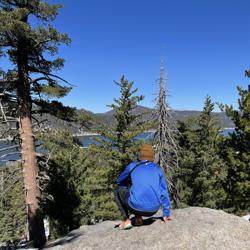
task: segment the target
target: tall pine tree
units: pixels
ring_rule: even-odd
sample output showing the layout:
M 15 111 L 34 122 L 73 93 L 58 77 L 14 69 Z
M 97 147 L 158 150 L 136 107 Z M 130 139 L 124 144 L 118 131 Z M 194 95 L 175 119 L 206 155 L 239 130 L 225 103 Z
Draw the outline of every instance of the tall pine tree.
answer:
M 250 133 L 250 84 L 246 90 L 245 90 L 240 87 L 237 87 L 239 94 L 240 98 L 238 100 L 239 105 L 239 109 L 234 109 L 232 105 L 226 105 L 221 107 L 226 111 L 226 114 L 231 118 L 235 125 L 235 131 L 231 133 L 226 137 L 221 145 L 221 149 L 220 153 L 225 160 L 228 167 L 228 174 L 225 186 L 227 193 L 226 207 L 229 212 L 233 212 L 241 215 L 242 214 L 249 212 L 250 202 Z
M 182 134 L 180 138 L 180 145 L 182 148 L 179 173 L 177 177 L 182 181 L 182 187 L 181 198 L 183 205 L 196 206 L 203 206 L 213 208 L 223 208 L 225 199 L 225 191 L 223 188 L 223 183 L 226 178 L 226 167 L 223 160 L 219 155 L 218 140 L 219 132 L 220 128 L 217 126 L 212 114 L 214 105 L 209 97 L 206 97 L 203 110 L 197 121 L 194 121 L 190 123 L 180 123 L 179 130 Z
M 73 137 L 70 131 L 57 131 L 59 132 L 40 133 L 39 138 L 43 142 L 44 152 L 48 152 L 47 160 L 40 168 L 44 176 L 42 184 L 43 189 L 42 202 L 42 210 L 50 220 L 50 238 L 56 238 L 67 233 L 72 230 L 77 228 L 84 222 L 87 211 L 86 212 L 84 188 L 86 167 L 85 162 L 86 158 L 84 149 L 80 147 L 79 141 Z
M 145 127 L 139 118 L 141 114 L 136 114 L 133 112 L 139 102 L 143 99 L 143 95 L 136 95 L 137 88 L 133 89 L 133 82 L 130 82 L 123 76 L 119 82 L 114 82 L 120 87 L 120 97 L 114 99 L 114 104 L 110 105 L 113 110 L 116 123 L 114 127 L 105 127 L 99 132 L 103 137 L 103 139 L 99 145 L 92 145 L 88 150 L 88 158 L 86 161 L 87 167 L 85 183 L 85 197 L 88 197 L 89 217 L 96 220 L 111 219 L 118 218 L 119 214 L 113 196 L 113 189 L 117 178 L 123 169 L 132 161 L 138 160 L 138 154 L 139 142 L 134 139 L 139 134 L 144 131 Z
M 70 40 L 66 34 L 59 33 L 50 23 L 56 18 L 60 5 L 52 5 L 40 0 L 0 0 L 0 55 L 8 56 L 9 60 L 14 67 L 6 71 L 1 71 L 1 89 L 5 94 L 5 101 L 9 101 L 15 94 L 17 99 L 16 113 L 19 118 L 19 127 L 21 143 L 21 151 L 23 166 L 23 172 L 27 211 L 28 215 L 29 237 L 37 248 L 45 243 L 45 236 L 43 224 L 39 209 L 39 202 L 40 193 L 39 184 L 37 180 L 38 169 L 32 127 L 32 104 L 34 103 L 41 106 L 41 111 L 53 112 L 63 106 L 58 102 L 50 102 L 51 98 L 56 97 L 62 97 L 68 93 L 71 88 L 64 85 L 67 82 L 52 72 L 62 68 L 65 61 L 61 58 L 52 59 L 58 53 L 58 45 L 63 44 L 69 44 Z M 39 25 L 35 26 L 31 24 L 31 18 L 37 18 Z
M 135 143 L 135 137 L 145 130 L 145 126 L 140 120 L 141 114 L 135 114 L 134 111 L 140 101 L 144 100 L 144 96 L 140 95 L 134 95 L 138 90 L 137 88 L 133 89 L 134 82 L 129 82 L 123 75 L 120 82 L 115 82 L 120 88 L 120 95 L 119 99 L 114 98 L 114 103 L 108 106 L 113 109 L 116 122 L 115 128 L 111 128 L 100 131 L 102 135 L 111 142 L 112 147 L 118 151 L 120 155 L 120 162 L 123 167 L 130 163 L 134 158 L 137 148 L 137 143 Z M 117 169 L 118 173 L 122 169 Z

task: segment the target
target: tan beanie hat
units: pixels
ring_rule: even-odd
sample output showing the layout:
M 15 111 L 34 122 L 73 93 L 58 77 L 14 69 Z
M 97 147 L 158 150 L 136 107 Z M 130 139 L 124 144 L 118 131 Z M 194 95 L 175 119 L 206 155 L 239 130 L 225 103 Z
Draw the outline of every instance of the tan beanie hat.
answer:
M 152 146 L 153 145 L 147 144 L 142 144 L 140 148 L 140 160 L 143 160 L 154 161 L 154 152 Z

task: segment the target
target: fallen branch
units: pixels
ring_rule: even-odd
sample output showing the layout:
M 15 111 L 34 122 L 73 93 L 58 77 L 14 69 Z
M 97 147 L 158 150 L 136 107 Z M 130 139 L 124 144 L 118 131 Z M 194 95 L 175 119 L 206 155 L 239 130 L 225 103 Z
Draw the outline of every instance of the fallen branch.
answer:
M 14 146 L 7 147 L 0 149 L 0 152 L 2 152 L 12 149 L 20 147 L 18 145 L 14 145 Z
M 0 159 L 2 159 L 12 155 L 19 155 L 22 153 L 20 152 L 10 152 L 12 153 L 5 154 L 1 156 L 0 155 Z
M 0 110 L 2 114 L 2 117 L 5 123 L 6 122 L 8 126 L 9 124 L 7 118 L 5 114 L 1 100 L 0 101 Z

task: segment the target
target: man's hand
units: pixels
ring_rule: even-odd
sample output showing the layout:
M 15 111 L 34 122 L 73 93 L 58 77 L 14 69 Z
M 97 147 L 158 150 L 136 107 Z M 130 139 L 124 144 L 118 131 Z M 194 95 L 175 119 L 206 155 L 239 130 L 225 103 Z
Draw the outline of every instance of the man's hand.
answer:
M 169 217 L 171 216 L 167 217 L 163 217 L 163 220 L 166 224 L 167 222 L 173 220 Z

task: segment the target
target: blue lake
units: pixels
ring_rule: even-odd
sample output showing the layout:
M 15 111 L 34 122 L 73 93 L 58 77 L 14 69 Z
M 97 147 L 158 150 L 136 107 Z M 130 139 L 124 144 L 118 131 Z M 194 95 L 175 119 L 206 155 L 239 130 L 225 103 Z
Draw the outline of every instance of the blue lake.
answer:
M 100 143 L 96 140 L 103 138 L 99 135 L 88 135 L 84 136 L 80 136 L 78 137 L 83 147 L 86 148 L 90 145 L 92 144 L 96 144 Z M 144 132 L 135 137 L 135 140 L 141 140 L 148 141 L 152 140 L 154 136 L 154 132 Z
M 224 136 L 227 136 L 233 133 L 235 130 L 234 128 L 227 128 L 229 129 L 224 129 L 222 132 Z
M 5 161 L 14 161 L 19 159 L 19 154 L 15 154 L 11 155 L 8 156 L 3 158 L 4 155 L 7 154 L 12 153 L 16 153 L 14 152 L 18 153 L 17 149 L 13 148 L 15 149 L 10 149 L 6 151 L 0 152 L 0 157 L 3 157 L 1 158 L 0 158 L 0 162 Z M 1 141 L 0 144 L 0 150 L 4 148 L 13 146 L 16 144 Z

